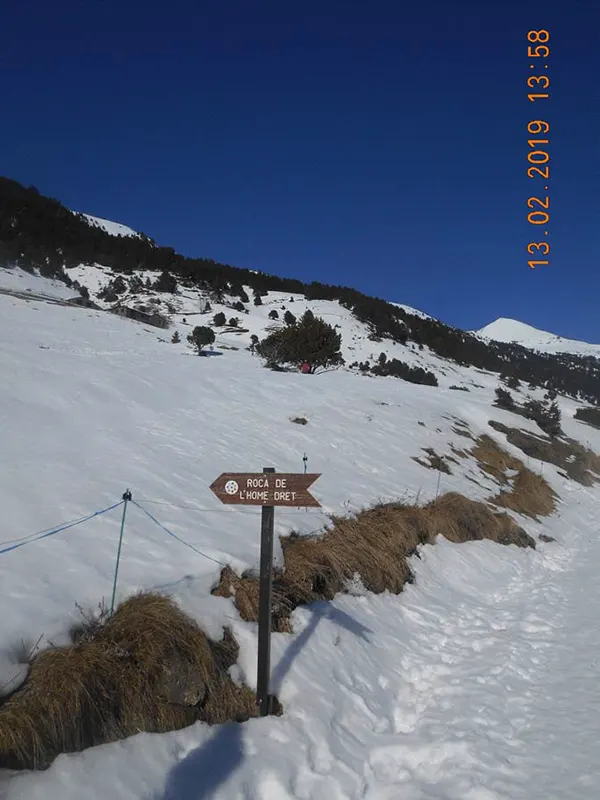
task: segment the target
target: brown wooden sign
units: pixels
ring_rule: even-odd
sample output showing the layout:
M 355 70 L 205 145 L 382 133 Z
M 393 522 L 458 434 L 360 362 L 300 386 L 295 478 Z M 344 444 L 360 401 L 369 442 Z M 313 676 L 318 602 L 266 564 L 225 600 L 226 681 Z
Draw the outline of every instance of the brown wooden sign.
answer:
M 223 504 L 253 505 L 260 506 L 321 507 L 319 501 L 311 495 L 308 489 L 320 476 L 320 474 L 282 473 L 222 473 L 213 483 L 210 488 Z

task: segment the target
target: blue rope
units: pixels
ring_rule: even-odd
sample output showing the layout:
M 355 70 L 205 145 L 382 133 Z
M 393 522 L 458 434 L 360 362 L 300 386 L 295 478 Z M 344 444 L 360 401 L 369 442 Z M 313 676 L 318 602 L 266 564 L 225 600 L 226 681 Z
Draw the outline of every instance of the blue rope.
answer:
M 21 537 L 16 538 L 11 540 L 7 540 L 0 542 L 0 547 L 4 547 L 6 545 L 10 545 L 14 544 L 28 540 L 33 540 L 37 537 L 56 529 L 53 526 L 52 528 L 44 529 L 38 532 Z M 86 516 L 82 516 L 63 524 L 75 524 L 86 519 Z
M 177 540 L 192 550 L 199 555 L 217 564 L 222 567 L 226 567 L 227 565 L 210 556 L 199 550 L 172 532 L 146 509 L 134 500 L 130 501 L 141 510 L 157 525 L 170 536 Z
M 95 517 L 106 513 L 122 505 L 124 501 L 123 500 L 102 510 L 94 512 L 87 516 L 68 523 L 66 523 L 57 528 L 30 535 L 30 537 L 25 537 L 27 541 L 12 540 L 19 542 L 0 550 L 0 555 L 4 554 L 11 551 L 19 548 L 34 541 L 38 541 L 53 535 L 82 523 L 90 520 Z

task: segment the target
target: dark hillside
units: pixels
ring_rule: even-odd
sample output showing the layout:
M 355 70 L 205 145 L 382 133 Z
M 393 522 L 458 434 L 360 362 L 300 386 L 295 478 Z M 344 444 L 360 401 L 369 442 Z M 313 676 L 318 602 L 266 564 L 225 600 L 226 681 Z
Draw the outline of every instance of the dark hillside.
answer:
M 121 273 L 130 274 L 139 269 L 169 272 L 213 292 L 227 292 L 241 296 L 244 284 L 259 294 L 274 291 L 305 295 L 309 299 L 337 300 L 370 328 L 373 340 L 388 338 L 404 344 L 410 341 L 428 347 L 437 354 L 458 364 L 487 370 L 576 397 L 593 404 L 600 404 L 600 360 L 590 357 L 538 354 L 517 345 L 485 342 L 468 333 L 435 320 L 410 314 L 382 299 L 367 296 L 354 289 L 315 282 L 307 284 L 297 280 L 268 275 L 202 258 L 186 258 L 169 247 L 158 246 L 148 237 L 117 237 L 89 225 L 81 215 L 72 213 L 58 201 L 41 195 L 35 187 L 27 188 L 10 179 L 0 177 L 0 262 L 39 269 L 42 274 L 67 279 L 63 268 L 83 263 L 99 263 Z

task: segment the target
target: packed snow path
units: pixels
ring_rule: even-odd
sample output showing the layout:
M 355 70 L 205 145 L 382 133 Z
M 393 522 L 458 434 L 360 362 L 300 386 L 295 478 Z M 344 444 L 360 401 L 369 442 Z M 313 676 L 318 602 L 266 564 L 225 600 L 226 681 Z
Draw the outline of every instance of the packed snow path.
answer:
M 46 774 L 18 776 L 6 786 L 6 800 L 103 800 L 108 796 L 126 800 L 249 800 L 332 799 L 399 800 L 591 800 L 600 779 L 600 703 L 598 691 L 600 583 L 597 579 L 600 541 L 595 534 L 593 491 L 565 483 L 562 489 L 570 501 L 566 513 L 551 520 L 560 541 L 541 546 L 537 553 L 483 542 L 454 545 L 442 540 L 424 548 L 416 564 L 417 582 L 399 596 L 345 596 L 295 613 L 296 634 L 274 636 L 273 681 L 287 709 L 283 717 L 211 728 L 200 726 L 162 736 L 141 734 L 130 740 L 59 758 Z

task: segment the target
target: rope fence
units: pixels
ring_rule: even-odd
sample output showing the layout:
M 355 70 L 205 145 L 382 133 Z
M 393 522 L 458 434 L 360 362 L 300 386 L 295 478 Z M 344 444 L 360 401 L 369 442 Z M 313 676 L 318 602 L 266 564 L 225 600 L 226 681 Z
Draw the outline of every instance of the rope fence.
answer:
M 138 509 L 154 524 L 170 537 L 188 548 L 201 557 L 223 568 L 229 565 L 199 549 L 175 533 L 146 508 L 145 504 L 152 504 L 189 510 L 204 513 L 240 513 L 240 509 L 209 509 L 157 500 L 144 499 L 143 504 L 133 499 L 129 488 L 123 495 L 121 500 L 107 507 L 50 528 L 17 538 L 0 542 L 0 556 L 30 544 L 53 536 L 122 507 L 123 511 L 121 519 L 114 576 L 113 580 L 110 613 L 114 613 L 118 576 L 128 503 L 130 503 Z M 301 535 L 309 537 L 317 534 L 323 530 L 321 526 L 314 530 Z M 243 509 L 252 514 L 256 509 Z
M 36 541 L 49 537 L 80 524 L 82 524 L 96 517 L 107 513 L 117 508 L 122 505 L 124 501 L 122 500 L 104 509 L 97 511 L 85 516 L 51 529 L 49 529 L 17 539 L 7 541 L 0 543 L 0 555 L 4 554 Z M 5 545 L 10 545 L 7 547 L 2 547 Z
M 222 567 L 226 567 L 226 564 L 206 554 L 184 540 L 168 528 L 146 509 L 142 505 L 135 501 L 132 501 L 134 505 L 138 508 L 145 514 L 159 527 L 170 536 L 183 544 L 204 558 L 213 562 Z

